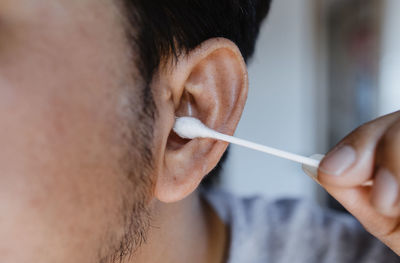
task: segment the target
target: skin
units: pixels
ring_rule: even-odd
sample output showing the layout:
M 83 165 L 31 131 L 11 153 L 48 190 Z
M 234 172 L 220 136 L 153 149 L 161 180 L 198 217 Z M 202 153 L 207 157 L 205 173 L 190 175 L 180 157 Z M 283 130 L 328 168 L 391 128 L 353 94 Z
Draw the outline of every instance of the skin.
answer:
M 114 247 L 124 230 L 121 213 L 123 197 L 121 192 L 126 194 L 130 189 L 126 185 L 118 160 L 123 157 L 121 135 L 126 126 L 121 124 L 124 84 L 133 83 L 128 77 L 126 55 L 115 50 L 125 47 L 121 22 L 117 20 L 117 8 L 107 1 L 12 1 L 2 0 L 0 6 L 1 28 L 4 39 L 1 44 L 0 59 L 1 82 L 0 93 L 0 143 L 2 147 L 0 154 L 0 223 L 0 262 L 93 262 Z M 121 133 L 112 132 L 111 126 L 121 127 Z
M 134 65 L 135 56 L 126 40 L 124 22 L 115 1 L 82 0 L 70 1 L 23 0 L 19 1 L 4 0 L 0 1 L 1 31 L 4 37 L 0 44 L 0 223 L 0 262 L 111 262 L 114 256 L 119 261 L 118 249 L 124 238 L 132 239 L 124 253 L 135 252 L 134 256 L 122 258 L 124 262 L 150 262 L 164 257 L 164 262 L 178 262 L 184 258 L 194 257 L 199 262 L 221 261 L 225 247 L 225 227 L 208 206 L 195 193 L 185 199 L 190 193 L 189 187 L 185 187 L 185 195 L 176 196 L 173 204 L 164 204 L 159 199 L 174 199 L 165 193 L 172 190 L 155 183 L 159 178 L 172 175 L 176 163 L 168 162 L 168 175 L 162 165 L 167 158 L 175 158 L 177 152 L 166 155 L 166 146 L 175 112 L 173 99 L 163 95 L 172 93 L 172 86 L 155 95 L 161 114 L 154 125 L 160 132 L 155 133 L 153 142 L 145 142 L 139 131 L 144 128 L 139 121 L 142 83 Z M 150 172 L 143 165 L 141 143 L 158 145 L 153 151 L 156 164 Z M 208 142 L 203 145 L 215 145 L 211 162 L 205 168 L 209 171 L 227 146 Z M 138 249 L 141 236 L 149 223 L 153 226 L 147 233 L 147 243 Z M 185 253 L 166 247 L 167 243 L 180 245 Z M 219 45 L 209 44 L 206 52 L 198 51 L 198 58 Z M 158 76 L 159 84 L 166 83 L 166 72 Z M 151 177 L 153 184 L 145 183 L 139 176 Z M 180 185 L 195 185 L 182 179 Z M 229 41 L 229 47 L 238 50 Z M 161 117 L 169 122 L 160 122 Z M 197 182 L 201 179 L 198 171 Z M 167 116 L 162 115 L 167 108 Z M 127 229 L 132 221 L 132 229 Z
M 0 262 L 18 263 L 29 262 L 111 262 L 122 241 L 127 237 L 136 240 L 146 230 L 146 243 L 132 242 L 132 256 L 121 257 L 121 262 L 224 262 L 229 241 L 226 227 L 207 204 L 200 197 L 196 190 L 203 177 L 216 165 L 228 144 L 207 139 L 181 140 L 171 132 L 175 116 L 194 115 L 212 128 L 233 135 L 245 103 L 248 88 L 246 67 L 238 48 L 227 39 L 210 39 L 188 54 L 182 55 L 176 63 L 167 63 L 155 73 L 151 87 L 157 109 L 152 141 L 146 142 L 152 153 L 152 168 L 147 167 L 142 160 L 144 138 L 140 132 L 144 128 L 139 120 L 141 100 L 139 96 L 143 87 L 131 49 L 125 38 L 123 18 L 115 2 L 108 0 L 77 0 L 65 1 L 27 0 L 1 0 L 0 5 L 0 31 L 4 37 L 0 46 Z M 399 151 L 399 113 L 371 122 L 342 141 L 354 146 L 357 156 L 356 163 L 341 175 L 333 177 L 319 169 L 319 179 L 324 187 L 348 208 L 370 231 L 398 253 L 400 252 L 397 224 L 399 216 L 397 205 L 390 209 L 378 209 L 370 199 L 375 191 L 358 185 L 375 176 L 373 168 L 377 163 L 393 172 L 400 183 Z M 133 229 L 126 228 L 133 221 Z
M 400 256 L 400 194 L 398 188 L 400 181 L 400 112 L 395 112 L 372 121 L 361 126 L 344 138 L 327 156 L 322 162 L 318 171 L 318 176 L 319 180 L 329 193 L 335 198 L 351 213 L 361 222 L 368 231 L 387 245 L 396 253 Z M 354 161 L 349 167 L 339 174 L 334 174 L 327 172 L 324 168 L 324 163 L 326 159 L 337 154 L 337 149 L 342 146 L 353 147 L 356 156 Z M 393 181 L 387 184 L 381 182 L 387 178 L 378 171 L 390 172 Z M 364 186 L 364 183 L 373 179 L 373 186 Z

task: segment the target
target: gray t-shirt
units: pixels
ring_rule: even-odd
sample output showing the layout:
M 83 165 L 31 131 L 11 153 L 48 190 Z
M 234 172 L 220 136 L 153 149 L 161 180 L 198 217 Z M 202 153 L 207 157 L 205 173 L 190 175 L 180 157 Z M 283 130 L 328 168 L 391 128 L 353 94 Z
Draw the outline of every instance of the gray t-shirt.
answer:
M 208 190 L 202 189 L 202 195 L 215 210 L 221 218 L 230 228 L 230 246 L 227 263 L 351 263 L 385 263 L 400 262 L 400 258 L 393 252 L 378 240 L 365 231 L 359 223 L 352 217 L 346 214 L 324 209 L 310 202 L 293 199 L 269 201 L 259 197 L 249 198 L 240 198 L 228 193 L 217 190 Z

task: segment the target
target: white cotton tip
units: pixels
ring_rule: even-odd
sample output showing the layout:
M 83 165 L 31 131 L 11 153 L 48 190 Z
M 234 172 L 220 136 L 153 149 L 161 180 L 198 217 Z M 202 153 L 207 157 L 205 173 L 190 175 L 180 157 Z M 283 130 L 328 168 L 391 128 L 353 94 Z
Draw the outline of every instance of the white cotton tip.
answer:
M 206 138 L 213 137 L 214 131 L 209 128 L 206 126 L 199 120 L 195 118 L 191 117 L 181 117 L 176 119 L 175 124 L 173 128 L 174 132 L 180 136 L 182 138 L 187 139 L 202 138 Z

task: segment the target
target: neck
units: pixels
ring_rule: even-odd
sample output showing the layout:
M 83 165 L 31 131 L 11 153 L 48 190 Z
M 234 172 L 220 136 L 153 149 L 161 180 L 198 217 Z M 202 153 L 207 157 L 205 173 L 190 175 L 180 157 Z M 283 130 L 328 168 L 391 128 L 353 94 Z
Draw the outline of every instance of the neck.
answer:
M 224 262 L 227 244 L 227 230 L 225 226 L 210 206 L 201 199 L 198 193 L 195 193 L 180 202 L 170 204 L 164 204 L 155 200 L 151 229 L 149 230 L 147 242 L 141 247 L 132 258 L 130 262 L 142 262 L 151 263 L 155 262 L 174 263 L 186 262 L 201 263 L 219 263 Z

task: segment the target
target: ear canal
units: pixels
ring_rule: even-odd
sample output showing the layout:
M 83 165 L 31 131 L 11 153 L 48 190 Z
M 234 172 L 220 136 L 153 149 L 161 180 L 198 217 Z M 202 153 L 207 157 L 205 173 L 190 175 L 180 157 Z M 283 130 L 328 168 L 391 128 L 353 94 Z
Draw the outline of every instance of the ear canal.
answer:
M 176 110 L 176 117 L 184 117 L 188 116 L 191 117 L 197 117 L 197 113 L 196 104 L 194 97 L 188 92 L 185 90 L 183 93 L 181 101 L 177 109 Z
M 175 117 L 184 117 L 188 116 L 191 117 L 196 116 L 197 112 L 194 98 L 189 92 L 185 91 L 183 92 L 181 101 L 177 109 L 176 110 Z M 176 132 L 172 129 L 167 142 L 167 149 L 172 150 L 177 150 L 181 148 L 185 145 L 190 141 L 190 139 L 184 138 L 176 134 Z

